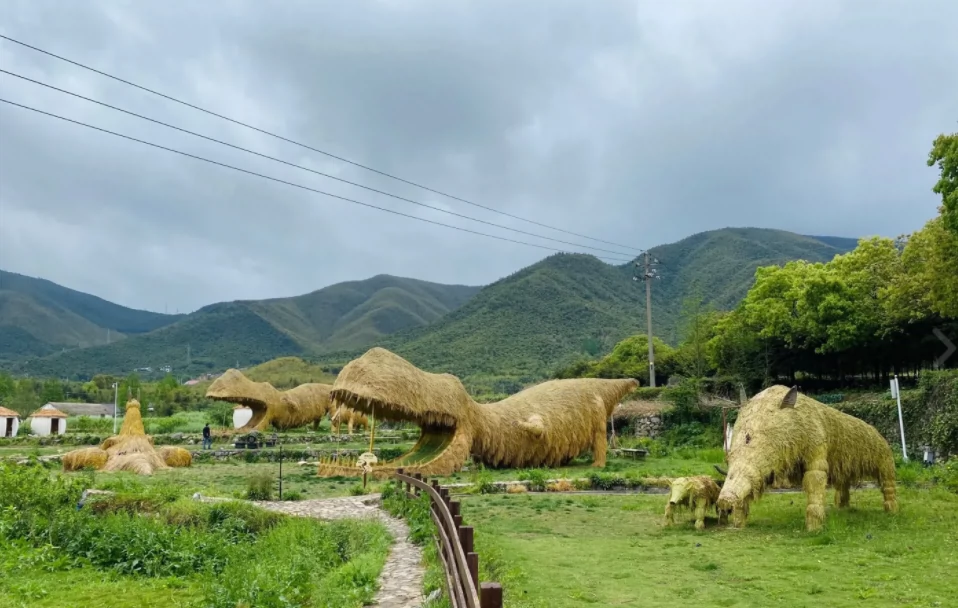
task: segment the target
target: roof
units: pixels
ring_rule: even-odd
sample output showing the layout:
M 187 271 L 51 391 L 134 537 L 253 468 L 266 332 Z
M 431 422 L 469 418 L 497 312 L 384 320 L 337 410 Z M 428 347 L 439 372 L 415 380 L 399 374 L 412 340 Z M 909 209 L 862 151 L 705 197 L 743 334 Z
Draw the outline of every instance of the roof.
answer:
M 19 417 L 19 413 L 4 407 L 0 406 L 0 417 Z
M 112 416 L 114 413 L 114 407 L 113 403 L 104 404 L 94 403 L 51 402 L 43 407 L 50 406 L 71 416 Z
M 42 407 L 29 416 L 32 418 L 68 418 L 67 414 L 64 413 L 53 407 L 48 404 Z
M 631 400 L 623 403 L 614 410 L 612 416 L 616 419 L 624 419 L 641 418 L 658 414 L 670 404 L 659 401 L 637 400 Z

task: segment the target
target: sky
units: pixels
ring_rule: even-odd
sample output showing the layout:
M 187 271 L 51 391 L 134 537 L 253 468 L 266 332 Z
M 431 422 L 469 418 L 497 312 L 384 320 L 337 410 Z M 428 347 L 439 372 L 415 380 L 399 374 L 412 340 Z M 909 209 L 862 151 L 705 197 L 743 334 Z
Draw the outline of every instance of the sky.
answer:
M 958 1 L 843 0 L 525 1 L 315 0 L 194 2 L 185 0 L 0 0 L 1 34 L 303 144 L 533 223 L 492 212 L 372 172 L 197 111 L 0 38 L 0 68 L 265 155 L 439 208 L 429 209 L 172 130 L 0 73 L 0 97 L 156 144 L 418 218 L 540 245 L 538 249 L 388 213 L 214 165 L 0 103 L 0 268 L 46 279 L 134 308 L 184 313 L 213 302 L 298 295 L 335 283 L 386 274 L 474 286 L 492 282 L 561 249 L 627 260 L 636 251 L 722 227 L 767 227 L 814 235 L 893 236 L 919 229 L 941 202 L 931 190 L 938 174 L 925 163 L 934 137 L 958 130 L 958 35 Z M 533 234 L 522 234 L 447 214 L 441 209 Z

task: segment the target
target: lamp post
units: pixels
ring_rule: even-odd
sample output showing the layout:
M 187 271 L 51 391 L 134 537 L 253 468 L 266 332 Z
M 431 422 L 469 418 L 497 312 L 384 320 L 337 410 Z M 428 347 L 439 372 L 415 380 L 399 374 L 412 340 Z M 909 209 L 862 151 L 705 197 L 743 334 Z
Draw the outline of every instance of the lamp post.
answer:
M 117 420 L 118 398 L 118 383 L 114 382 L 112 386 L 115 390 L 114 405 L 114 417 L 113 434 L 116 435 L 117 431 Z

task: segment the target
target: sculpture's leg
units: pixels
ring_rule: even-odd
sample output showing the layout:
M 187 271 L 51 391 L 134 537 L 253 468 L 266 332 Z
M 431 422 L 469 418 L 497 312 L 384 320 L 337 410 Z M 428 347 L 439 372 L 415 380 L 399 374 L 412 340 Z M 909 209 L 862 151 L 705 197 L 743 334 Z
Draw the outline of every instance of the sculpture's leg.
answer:
M 747 503 L 743 503 L 740 505 L 735 505 L 732 510 L 732 522 L 734 527 L 739 528 L 743 528 L 747 520 L 748 512 Z
M 350 418 L 347 422 L 347 434 L 353 434 L 353 420 Z
M 850 503 L 850 484 L 846 483 L 836 485 L 835 490 L 835 503 L 838 508 L 847 508 Z
M 705 521 L 706 506 L 706 502 L 704 498 L 694 498 L 695 530 L 703 530 L 705 526 L 704 519 Z
M 606 423 L 604 418 L 600 415 L 595 428 L 592 448 L 593 452 L 593 466 L 598 467 L 602 467 L 606 466 L 607 450 Z
M 728 511 L 716 507 L 717 514 L 718 516 L 718 520 L 719 524 L 724 526 L 728 524 Z
M 803 489 L 807 496 L 806 519 L 806 531 L 817 531 L 822 527 L 825 517 L 825 502 L 828 464 L 825 458 L 825 451 L 823 450 L 812 458 L 803 479 Z
M 898 513 L 898 506 L 896 492 L 896 488 L 894 462 L 889 458 L 887 462 L 882 466 L 879 472 L 879 482 L 883 495 L 883 504 L 885 512 Z
M 674 525 L 674 510 L 673 506 L 670 501 L 667 505 L 665 512 L 665 522 L 666 526 Z

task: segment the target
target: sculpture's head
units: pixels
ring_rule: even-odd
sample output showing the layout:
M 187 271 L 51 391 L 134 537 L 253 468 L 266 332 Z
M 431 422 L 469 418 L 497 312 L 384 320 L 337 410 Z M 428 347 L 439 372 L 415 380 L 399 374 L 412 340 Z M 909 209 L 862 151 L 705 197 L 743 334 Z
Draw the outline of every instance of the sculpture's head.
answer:
M 376 420 L 403 421 L 415 423 L 421 430 L 421 436 L 413 450 L 396 460 L 386 464 L 390 467 L 422 467 L 429 463 L 429 475 L 441 470 L 456 471 L 468 455 L 475 418 L 475 405 L 459 379 L 449 374 L 436 374 L 422 371 L 401 357 L 385 349 L 376 347 L 346 365 L 337 376 L 330 395 L 334 407 L 343 406 L 360 412 Z
M 801 453 L 807 439 L 805 435 L 808 431 L 802 423 L 799 412 L 796 407 L 804 397 L 800 396 L 796 387 L 790 388 L 776 384 L 754 396 L 740 411 L 736 422 L 728 457 L 728 473 L 719 496 L 719 508 L 729 510 L 734 507 L 742 508 L 749 501 L 759 497 L 777 473 L 789 475 L 794 466 L 801 466 Z
M 693 485 L 690 478 L 686 477 L 680 477 L 671 481 L 670 487 L 669 504 L 675 506 L 687 504 L 693 488 Z
M 206 398 L 248 406 L 253 412 L 252 417 L 245 427 L 256 427 L 268 413 L 268 403 L 274 402 L 280 398 L 280 392 L 267 382 L 255 382 L 250 380 L 238 370 L 230 368 L 211 384 L 206 393 Z

